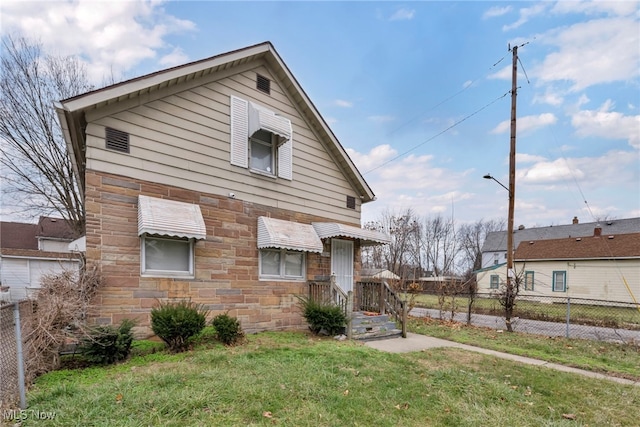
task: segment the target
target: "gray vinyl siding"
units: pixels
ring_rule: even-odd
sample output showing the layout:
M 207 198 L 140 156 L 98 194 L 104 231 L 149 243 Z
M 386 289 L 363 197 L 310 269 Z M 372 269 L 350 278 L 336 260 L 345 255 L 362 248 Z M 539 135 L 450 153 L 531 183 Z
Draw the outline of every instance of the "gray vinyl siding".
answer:
M 220 195 L 235 193 L 237 199 L 353 223 L 360 223 L 360 199 L 308 122 L 294 106 L 265 66 L 257 64 L 254 68 L 197 87 L 191 82 L 186 90 L 165 94 L 155 93 L 145 102 L 123 101 L 127 109 L 119 111 L 117 105 L 103 107 L 87 115 L 87 170 L 105 172 Z M 230 165 L 230 95 L 254 101 L 290 119 L 293 127 L 293 181 L 253 175 L 246 169 Z M 125 154 L 105 149 L 104 134 L 106 126 L 130 133 L 130 154 Z M 255 73 L 271 78 L 271 95 L 267 95 L 255 89 Z M 346 208 L 346 194 L 357 199 L 356 210 Z

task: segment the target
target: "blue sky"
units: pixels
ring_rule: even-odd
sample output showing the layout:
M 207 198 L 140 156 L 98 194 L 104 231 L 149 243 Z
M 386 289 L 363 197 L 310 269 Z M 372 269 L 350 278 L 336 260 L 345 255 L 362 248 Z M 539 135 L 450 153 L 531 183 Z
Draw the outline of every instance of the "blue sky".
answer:
M 507 45 L 519 45 L 518 114 L 515 223 L 530 227 L 569 223 L 577 215 L 583 223 L 602 218 L 640 217 L 640 3 L 635 1 L 487 2 L 482 1 L 412 2 L 116 2 L 75 1 L 53 2 L 2 2 L 2 34 L 14 33 L 39 38 L 49 53 L 80 55 L 96 85 L 110 77 L 129 78 L 265 41 L 271 41 L 376 193 L 378 200 L 363 207 L 363 221 L 374 220 L 384 211 L 399 213 L 409 208 L 424 216 L 441 214 L 461 222 L 506 218 L 508 193 L 494 182 L 482 178 L 487 172 L 508 185 L 509 119 L 512 57 Z

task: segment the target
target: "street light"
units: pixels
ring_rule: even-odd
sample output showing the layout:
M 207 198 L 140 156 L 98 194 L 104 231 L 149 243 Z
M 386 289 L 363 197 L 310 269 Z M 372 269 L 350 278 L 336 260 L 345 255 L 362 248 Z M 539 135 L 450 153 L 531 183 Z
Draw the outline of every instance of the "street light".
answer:
M 506 280 L 505 305 L 505 318 L 508 331 L 512 332 L 511 317 L 517 292 L 514 289 L 512 280 L 515 279 L 515 272 L 513 266 L 513 254 L 514 210 L 515 173 L 514 168 L 515 163 L 513 160 L 510 164 L 510 173 L 509 188 L 504 185 L 490 174 L 483 175 L 483 178 L 493 180 L 505 189 L 509 195 L 508 221 L 507 228 L 507 275 Z M 512 153 L 514 153 L 514 147 L 512 147 Z
M 489 174 L 487 174 L 482 177 L 485 179 L 490 179 L 495 181 L 496 182 L 506 190 L 509 192 L 510 192 L 509 188 L 508 188 L 499 181 L 496 178 Z

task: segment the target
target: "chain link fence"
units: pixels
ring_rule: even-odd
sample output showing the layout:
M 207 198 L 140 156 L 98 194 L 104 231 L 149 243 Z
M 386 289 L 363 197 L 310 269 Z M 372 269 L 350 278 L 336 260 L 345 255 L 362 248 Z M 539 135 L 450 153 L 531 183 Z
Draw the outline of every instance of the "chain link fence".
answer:
M 517 297 L 512 319 L 513 331 L 552 336 L 563 336 L 569 338 L 579 338 L 628 343 L 640 343 L 640 306 L 632 303 L 564 297 L 521 295 Z M 494 294 L 477 294 L 472 301 L 468 294 L 446 295 L 414 294 L 414 308 L 410 314 L 460 322 L 497 329 L 505 329 L 504 309 L 500 302 L 499 296 Z
M 32 329 L 33 315 L 33 303 L 30 299 L 14 303 L 2 304 L 0 308 L 0 410 L 14 408 L 19 404 L 24 407 L 24 396 L 25 378 L 30 378 L 26 370 L 25 363 L 29 346 L 29 336 Z M 18 322 L 19 333 L 17 333 L 16 318 Z M 17 306 L 19 315 L 18 317 L 15 312 Z

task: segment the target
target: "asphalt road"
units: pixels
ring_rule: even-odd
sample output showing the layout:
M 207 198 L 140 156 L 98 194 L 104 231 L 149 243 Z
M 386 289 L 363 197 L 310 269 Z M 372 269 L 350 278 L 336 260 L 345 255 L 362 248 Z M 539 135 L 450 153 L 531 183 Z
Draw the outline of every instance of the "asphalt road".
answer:
M 570 338 L 576 338 L 615 342 L 640 342 L 640 331 L 599 327 L 584 325 L 569 325 L 568 330 L 566 323 L 560 323 L 516 318 L 512 318 L 513 331 L 549 336 L 567 337 L 567 333 Z M 498 330 L 506 330 L 504 317 L 478 314 L 472 314 L 471 319 L 471 323 L 475 326 L 487 327 Z M 451 313 L 446 311 L 442 313 L 442 318 L 440 311 L 435 309 L 415 308 L 408 314 L 417 317 L 429 317 L 437 319 L 441 318 L 447 320 L 451 320 Z M 459 322 L 466 323 L 467 319 L 466 314 L 457 312 L 452 320 Z

